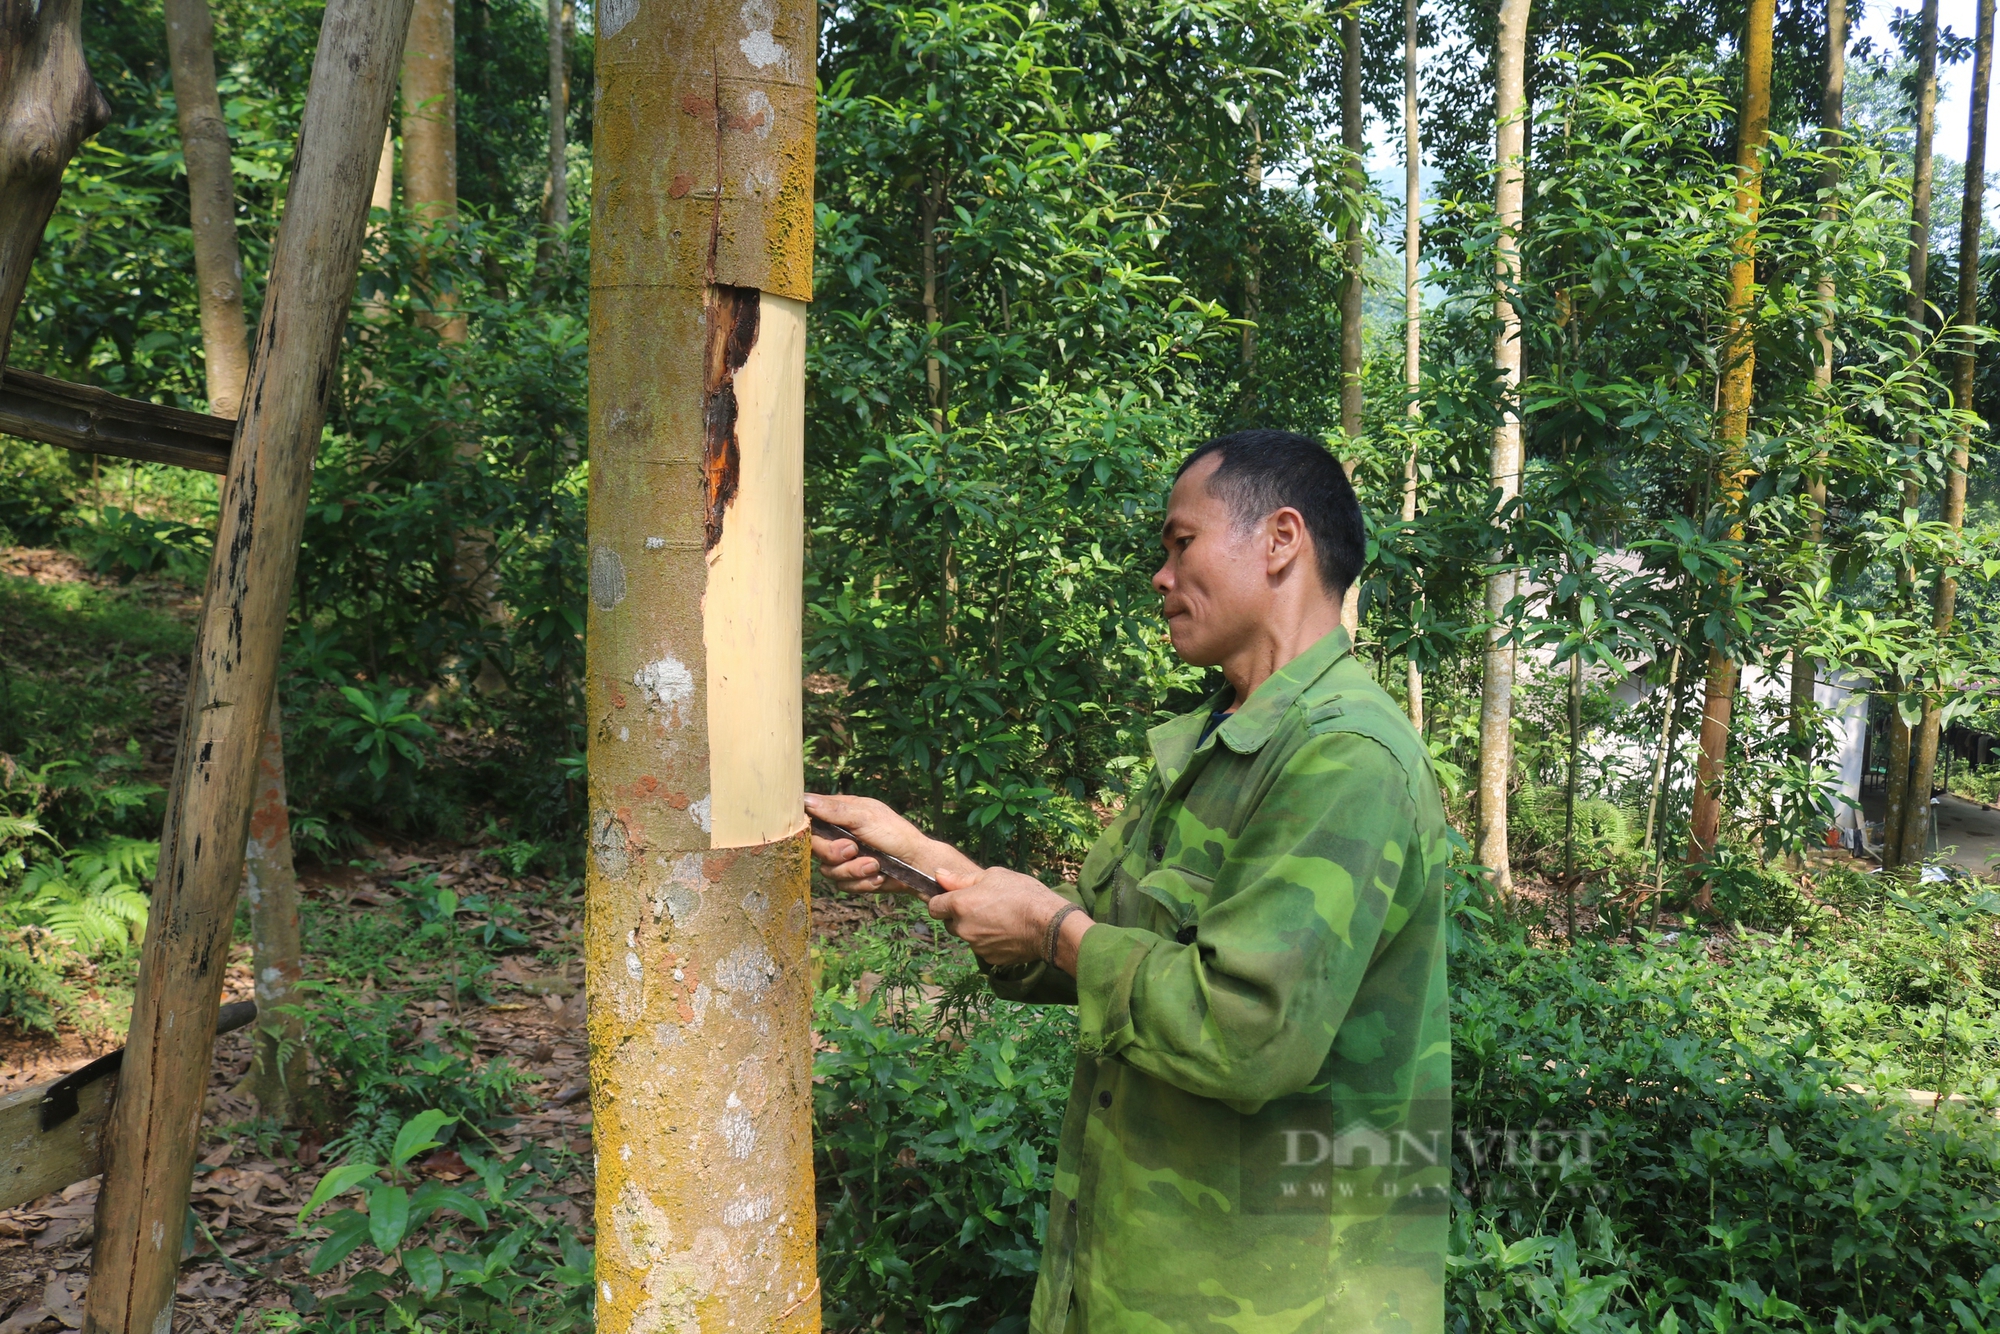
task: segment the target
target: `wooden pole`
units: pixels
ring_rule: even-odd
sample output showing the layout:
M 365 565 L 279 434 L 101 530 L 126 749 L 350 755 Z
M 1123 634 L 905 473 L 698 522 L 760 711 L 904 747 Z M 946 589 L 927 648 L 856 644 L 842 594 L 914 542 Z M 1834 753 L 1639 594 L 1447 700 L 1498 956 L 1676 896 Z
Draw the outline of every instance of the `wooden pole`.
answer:
M 14 318 L 45 226 L 59 197 L 64 168 L 81 144 L 110 121 L 111 109 L 89 73 L 80 37 L 81 0 L 0 0 L 0 367 L 6 362 Z
M 124 1067 L 107 1145 L 107 1173 L 99 1200 L 85 1330 L 110 1334 L 163 1334 L 170 1326 L 175 1275 L 209 1065 L 208 1036 L 213 1031 L 247 838 L 258 753 L 266 728 L 316 448 L 355 280 L 375 165 L 411 0 L 332 0 L 325 14 L 245 400 L 223 492 L 221 515 L 197 637 Z
M 1973 332 L 1978 324 L 1980 234 L 1983 221 L 1984 169 L 1992 62 L 1994 0 L 1978 0 L 1974 66 L 1961 218 L 1954 366 L 1954 407 L 1970 412 L 1974 404 L 1976 349 Z M 1941 709 L 1934 681 L 1914 744 L 1915 756 L 1898 860 L 1905 865 L 1921 862 L 1927 853 L 1932 790 L 1941 730 Z M 1942 519 L 1956 536 L 1964 526 L 1970 433 L 1962 426 L 1954 441 L 1942 506 Z M 1933 631 L 1940 639 L 1950 632 L 1955 613 L 1956 582 L 1950 566 L 1939 569 L 1933 611 Z
M 1734 242 L 1728 322 L 1724 338 L 1717 479 L 1718 498 L 1738 519 L 1733 534 L 1741 536 L 1740 514 L 1751 470 L 1745 452 L 1753 393 L 1755 360 L 1756 224 L 1761 209 L 1763 154 L 1769 131 L 1774 0 L 1751 0 L 1746 19 L 1743 105 L 1739 123 L 1735 209 L 1745 222 Z M 1714 849 L 1719 834 L 1723 775 L 1739 667 L 1721 645 L 1710 644 L 1688 850 L 1689 860 L 1702 860 Z M 1705 885 L 1697 894 L 1696 906 L 1706 909 L 1710 892 Z
M 1500 232 L 1496 250 L 1496 314 L 1495 369 L 1501 400 L 1491 448 L 1490 480 L 1502 508 L 1519 496 L 1523 453 L 1518 391 L 1522 368 L 1521 319 L 1514 301 L 1520 277 L 1519 235 L 1523 216 L 1526 138 L 1525 62 L 1529 0 L 1501 0 L 1496 51 L 1496 221 Z M 1508 787 L 1511 774 L 1511 713 L 1516 664 L 1515 647 L 1504 640 L 1504 614 L 1516 591 L 1517 571 L 1503 567 L 1488 575 L 1486 593 L 1487 629 L 1482 678 L 1478 783 L 1478 860 L 1489 869 L 1502 900 L 1511 899 L 1512 885 L 1508 838 Z
M 801 681 L 804 323 L 813 263 L 815 5 L 809 0 L 692 0 L 599 8 L 593 199 L 588 593 L 589 847 L 585 946 L 597 1178 L 597 1328 L 607 1334 L 688 1328 L 795 1334 L 819 1329 L 810 1120 L 808 843 L 802 806 Z
M 220 417 L 237 417 L 250 361 L 242 295 L 242 269 L 237 236 L 229 138 L 219 98 L 214 62 L 214 23 L 206 0 L 166 0 L 165 12 L 173 85 L 188 180 L 198 296 L 210 412 Z

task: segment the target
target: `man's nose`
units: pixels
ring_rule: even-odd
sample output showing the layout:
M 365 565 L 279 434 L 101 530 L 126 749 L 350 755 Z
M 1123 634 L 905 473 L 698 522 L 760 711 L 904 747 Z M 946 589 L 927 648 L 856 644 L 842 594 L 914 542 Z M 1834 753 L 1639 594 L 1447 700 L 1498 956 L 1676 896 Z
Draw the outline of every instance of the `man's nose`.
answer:
M 1163 562 L 1152 577 L 1151 586 L 1163 596 L 1171 591 L 1173 581 L 1170 574 L 1171 562 Z

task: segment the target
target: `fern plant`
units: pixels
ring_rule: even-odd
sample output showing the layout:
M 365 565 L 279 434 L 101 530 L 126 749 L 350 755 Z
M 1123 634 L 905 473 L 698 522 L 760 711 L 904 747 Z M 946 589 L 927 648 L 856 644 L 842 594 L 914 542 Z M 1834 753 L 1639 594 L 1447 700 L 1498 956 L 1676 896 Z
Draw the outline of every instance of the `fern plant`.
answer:
M 144 932 L 150 901 L 140 885 L 156 872 L 158 843 L 116 836 L 88 844 L 66 856 L 36 862 L 6 908 L 16 924 L 38 926 L 84 955 L 123 954 Z

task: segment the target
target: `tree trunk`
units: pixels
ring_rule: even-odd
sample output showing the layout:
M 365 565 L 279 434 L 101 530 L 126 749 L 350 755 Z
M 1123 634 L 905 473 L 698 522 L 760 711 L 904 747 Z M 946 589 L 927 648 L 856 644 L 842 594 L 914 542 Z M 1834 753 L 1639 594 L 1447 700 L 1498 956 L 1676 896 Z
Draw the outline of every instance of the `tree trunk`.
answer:
M 1732 534 L 1739 536 L 1751 468 L 1746 451 L 1755 369 L 1756 239 L 1755 228 L 1761 205 L 1763 154 L 1769 131 L 1774 0 L 1751 0 L 1746 19 L 1743 105 L 1739 126 L 1735 210 L 1746 222 L 1732 245 L 1731 284 L 1719 398 L 1720 417 L 1717 498 L 1732 518 Z M 1738 666 L 1722 644 L 1710 644 L 1696 779 L 1690 822 L 1689 860 L 1703 860 L 1713 851 L 1719 834 L 1722 788 Z M 1696 896 L 1696 908 L 1706 910 L 1710 893 L 1705 885 Z
M 191 214 L 209 401 L 214 415 L 236 417 L 250 361 L 242 298 L 242 269 L 237 238 L 230 148 L 215 77 L 212 17 L 205 0 L 167 0 L 166 13 L 173 78 L 189 182 Z M 248 1083 L 264 1114 L 286 1122 L 291 1112 L 291 1091 L 303 1085 L 305 1068 L 299 1020 L 275 1015 L 273 1007 L 291 1004 L 300 974 L 298 898 L 286 807 L 282 738 L 275 690 L 270 720 L 263 739 L 257 792 L 246 850 L 246 893 L 252 907 L 253 967 L 260 1010 L 255 1062 Z
M 1846 0 L 1827 0 L 1827 61 L 1821 113 L 1821 149 L 1830 153 L 1840 148 L 1843 128 L 1844 67 L 1847 20 Z M 1809 655 L 1795 651 L 1792 660 L 1790 711 L 1791 752 L 1801 763 L 1811 759 L 1814 747 L 1810 724 L 1815 697 L 1816 663 Z M 1835 351 L 1832 333 L 1837 292 L 1833 268 L 1829 264 L 1818 273 L 1816 294 L 1820 310 L 1816 331 L 1817 353 L 1814 368 L 1814 381 L 1826 411 L 1833 411 L 1830 399 Z M 1807 541 L 1816 551 L 1823 542 L 1827 491 L 1824 456 L 1822 452 L 1805 481 L 1810 508 Z M 1821 178 L 1821 190 L 1830 192 L 1839 186 L 1840 172 L 1837 161 L 1828 161 Z M 1831 222 L 1837 213 L 1830 197 L 1822 206 L 1820 217 Z
M 280 1011 L 298 1002 L 297 988 L 302 975 L 300 901 L 289 829 L 280 700 L 275 688 L 260 749 L 245 860 L 244 890 L 251 912 L 255 998 L 258 1009 L 253 1063 L 245 1084 L 265 1116 L 289 1123 L 307 1075 L 301 1019 Z
M 1678 717 L 1677 700 L 1682 654 L 1682 649 L 1677 645 L 1671 657 L 1669 675 L 1665 688 L 1665 715 L 1663 719 L 1661 740 L 1652 774 L 1645 830 L 1641 847 L 1642 851 L 1651 850 L 1660 816 L 1668 759 L 1670 755 Z
M 1576 933 L 1575 896 L 1575 814 L 1580 754 L 1583 655 L 1579 652 L 1571 656 L 1568 676 L 1567 699 L 1568 754 L 1565 787 L 1564 884 L 1566 939 L 1573 942 Z
M 591 292 L 588 673 L 590 823 L 585 944 L 597 1176 L 596 1328 L 606 1334 L 688 1328 L 798 1334 L 819 1329 L 810 1130 L 812 1049 L 808 955 L 808 839 L 802 805 L 801 661 L 805 311 L 812 287 L 816 10 L 810 0 L 780 0 L 749 10 L 730 0 L 599 8 Z
M 1913 148 L 1909 275 L 1905 315 L 1909 325 L 1913 357 L 1922 349 L 1927 320 L 1926 287 L 1933 184 L 1933 142 L 1937 88 L 1938 0 L 1924 0 L 1920 13 L 1920 42 L 1918 80 L 1918 124 Z M 1910 766 L 1914 741 L 1909 724 L 1903 719 L 1900 708 L 1892 707 L 1889 719 L 1891 762 L 1886 784 L 1882 859 L 1885 870 L 1900 866 L 1905 826 L 1916 803 L 1911 801 Z M 1908 513 L 1920 507 L 1920 489 L 1914 472 L 1905 472 L 1902 508 Z M 1906 561 L 1898 568 L 1898 583 L 1905 597 L 1912 596 L 1913 573 Z M 1898 697 L 1905 683 L 1898 678 L 1890 683 Z M 1916 440 L 1905 441 L 1914 449 Z
M 1421 225 L 1420 148 L 1418 109 L 1417 0 L 1404 0 L 1404 110 L 1405 190 L 1405 380 L 1411 436 L 1404 463 L 1402 519 L 1413 524 L 1417 516 L 1420 479 L 1420 462 L 1416 429 L 1421 421 L 1421 372 L 1420 349 L 1421 307 L 1420 260 Z M 1421 733 L 1424 728 L 1423 676 L 1414 651 L 1406 660 L 1408 712 L 1414 727 Z M 1413 605 L 1420 616 L 1424 601 L 1420 586 Z
M 546 290 L 552 269 L 567 255 L 567 232 L 571 222 L 567 177 L 567 119 L 569 107 L 569 40 L 573 30 L 574 0 L 547 0 L 549 80 L 548 173 L 543 204 L 544 235 L 537 247 L 535 266 L 537 292 Z
M 1976 354 L 1974 331 L 1979 322 L 1979 248 L 1983 211 L 1984 170 L 1993 45 L 1994 0 L 1979 0 L 1958 261 L 1957 347 L 1954 354 L 1954 406 L 1967 411 L 1973 409 Z M 1905 864 L 1921 862 L 1927 851 L 1930 794 L 1933 786 L 1941 726 L 1939 693 L 1943 682 L 1932 682 L 1914 747 L 1915 761 L 1899 859 Z M 1970 441 L 1969 432 L 1962 427 L 1954 442 L 1942 508 L 1942 519 L 1955 536 L 1963 529 Z M 1948 565 L 1938 571 L 1932 630 L 1941 639 L 1950 631 L 1955 611 L 1956 581 Z
M 90 75 L 80 35 L 81 0 L 29 0 L 0 0 L 0 367 L 5 364 L 13 323 L 43 231 L 59 197 L 64 169 L 81 144 L 109 122 L 112 110 Z
M 258 754 L 264 739 L 314 459 L 357 271 L 371 177 L 388 111 L 410 0 L 333 0 L 326 10 L 255 348 L 257 352 L 222 494 L 220 519 L 191 669 L 139 979 L 107 1149 L 84 1329 L 112 1334 L 150 1334 L 168 1328 L 217 1011 L 250 821 Z
M 237 240 L 229 139 L 218 94 L 214 62 L 214 27 L 206 0 L 167 0 L 165 11 L 172 76 L 188 180 L 199 311 L 203 337 L 210 413 L 231 418 L 237 416 L 250 363 L 242 296 L 242 268 Z
M 1261 127 L 1254 106 L 1245 113 L 1252 137 L 1252 146 L 1246 175 L 1251 198 L 1249 234 L 1244 247 L 1244 326 L 1240 338 L 1238 416 L 1254 424 L 1258 407 L 1255 380 L 1261 298 L 1261 246 L 1258 224 L 1263 178 Z
M 455 68 L 454 0 L 414 0 L 401 81 L 405 208 L 412 221 L 433 232 L 455 223 L 458 209 Z M 433 309 L 422 321 L 450 342 L 464 342 L 468 332 L 466 318 L 454 312 L 454 296 L 448 284 L 432 281 L 430 295 Z M 420 261 L 441 241 L 434 233 Z M 430 282 L 428 263 L 423 263 L 423 277 Z
M 1496 50 L 1496 221 L 1497 225 L 1495 366 L 1500 398 L 1500 417 L 1493 434 L 1490 479 L 1502 509 L 1518 497 L 1522 470 L 1522 437 L 1518 394 L 1522 364 L 1520 314 L 1513 301 L 1520 276 L 1519 244 L 1525 177 L 1525 61 L 1529 0 L 1501 0 Z M 1495 886 L 1504 900 L 1512 897 L 1507 810 L 1511 762 L 1511 717 L 1516 661 L 1515 646 L 1507 642 L 1503 618 L 1516 590 L 1517 570 L 1504 564 L 1486 578 L 1487 629 L 1482 678 L 1478 791 L 1479 827 L 1477 859 L 1493 873 Z
M 1362 47 L 1358 4 L 1345 9 L 1341 17 L 1342 77 L 1342 142 L 1354 207 L 1343 229 L 1344 280 L 1340 295 L 1341 342 L 1340 349 L 1340 418 L 1343 435 L 1349 441 L 1359 441 L 1362 429 L 1362 324 L 1365 247 L 1358 201 L 1369 186 L 1363 166 L 1366 145 L 1362 91 Z M 1343 593 L 1342 624 L 1351 637 L 1358 636 L 1361 581 L 1358 576 Z M 1357 459 L 1343 458 L 1343 466 L 1351 479 Z

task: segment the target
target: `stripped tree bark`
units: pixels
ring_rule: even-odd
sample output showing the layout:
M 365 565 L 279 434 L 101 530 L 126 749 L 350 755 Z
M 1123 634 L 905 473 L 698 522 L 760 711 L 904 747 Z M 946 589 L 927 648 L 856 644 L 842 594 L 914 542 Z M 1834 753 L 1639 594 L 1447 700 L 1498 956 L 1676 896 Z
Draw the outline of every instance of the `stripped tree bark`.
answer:
M 1363 409 L 1362 342 L 1365 249 L 1360 202 L 1369 184 L 1363 167 L 1366 144 L 1362 91 L 1363 57 L 1358 0 L 1352 0 L 1341 13 L 1342 83 L 1341 129 L 1351 207 L 1343 231 L 1344 280 L 1340 293 L 1340 423 L 1345 441 L 1356 442 L 1361 438 Z M 1341 622 L 1351 638 L 1358 635 L 1361 581 L 1358 577 L 1345 589 Z M 1358 461 L 1350 455 L 1341 461 L 1350 478 Z
M 1927 321 L 1927 270 L 1933 184 L 1933 143 L 1937 86 L 1938 0 L 1924 0 L 1920 13 L 1917 126 L 1912 153 L 1912 182 L 1910 244 L 1905 318 L 1908 323 L 1913 357 L 1922 349 Z M 1898 707 L 1905 683 L 1894 674 L 1886 683 L 1890 697 L 1888 770 L 1886 784 L 1881 862 L 1886 870 L 1900 866 L 1905 826 L 1911 808 L 1910 773 L 1913 758 L 1911 729 Z M 1901 506 L 1907 517 L 1920 504 L 1920 488 L 1914 473 L 1906 472 Z M 1898 569 L 1898 582 L 1907 597 L 1912 583 L 1912 572 L 1906 563 Z
M 1526 119 L 1525 70 L 1529 0 L 1502 0 L 1496 44 L 1496 175 L 1495 370 L 1500 397 L 1499 418 L 1493 432 L 1490 477 L 1497 510 L 1504 511 L 1519 495 L 1523 450 L 1518 391 L 1522 372 L 1521 319 L 1515 303 L 1520 276 L 1519 236 L 1523 211 Z M 1502 901 L 1511 899 L 1513 886 L 1508 841 L 1508 805 L 1511 770 L 1511 718 L 1517 650 L 1507 638 L 1503 619 L 1517 588 L 1518 570 L 1504 563 L 1487 577 L 1486 592 L 1487 627 L 1482 677 L 1478 785 L 1478 861 L 1490 871 Z
M 64 169 L 81 144 L 109 122 L 112 110 L 90 75 L 80 37 L 81 0 L 0 0 L 0 367 L 5 365 L 14 318 L 44 229 L 59 197 Z
M 1411 437 L 1405 459 L 1401 518 L 1407 524 L 1414 523 L 1418 510 L 1420 471 L 1417 429 L 1421 422 L 1419 395 L 1421 387 L 1420 337 L 1421 305 L 1420 266 L 1421 213 L 1418 61 L 1417 57 L 1418 19 L 1417 0 L 1404 0 L 1404 139 L 1405 161 L 1405 384 Z M 1414 650 L 1407 655 L 1407 706 L 1412 725 L 1421 733 L 1424 728 L 1423 675 Z M 1419 586 L 1416 605 L 1421 610 L 1422 594 Z
M 1993 44 L 1994 0 L 1979 0 L 1960 230 L 1953 397 L 1956 408 L 1972 411 L 1976 362 L 1974 332 L 1979 322 L 1979 255 Z M 1917 739 L 1899 861 L 1905 865 L 1921 862 L 1926 852 L 1930 822 L 1928 805 L 1934 781 L 1942 715 L 1936 693 L 1940 683 L 1931 682 Z M 1970 444 L 1969 427 L 1961 426 L 1952 448 L 1941 517 L 1954 536 L 1963 529 Z M 1933 611 L 1933 632 L 1941 639 L 1950 631 L 1955 614 L 1956 580 L 1949 565 L 1939 569 Z
M 1716 495 L 1731 517 L 1734 535 L 1741 536 L 1741 515 L 1751 469 L 1746 450 L 1754 384 L 1757 224 L 1762 199 L 1763 153 L 1769 134 L 1774 0 L 1751 0 L 1746 16 L 1744 47 L 1744 92 L 1738 131 L 1737 176 L 1734 206 L 1743 227 L 1734 240 L 1728 320 L 1723 339 Z M 1695 788 L 1691 810 L 1688 858 L 1701 861 L 1713 851 L 1719 834 L 1726 755 L 1739 668 L 1724 644 L 1709 644 Z M 1706 909 L 1710 897 L 1706 885 L 1696 895 L 1696 907 Z
M 214 23 L 206 0 L 166 0 L 165 11 L 172 77 L 189 188 L 191 226 L 210 413 L 224 417 L 237 417 L 250 362 L 242 293 L 243 273 L 237 235 L 229 137 L 218 94 L 214 58 Z
M 1827 0 L 1827 61 L 1821 112 L 1821 150 L 1829 154 L 1839 151 L 1843 137 L 1844 64 L 1847 20 L 1846 0 Z M 1825 412 L 1834 412 L 1831 397 L 1835 350 L 1832 332 L 1837 293 L 1833 267 L 1823 266 L 1815 283 L 1818 307 L 1814 380 Z M 1791 752 L 1800 761 L 1809 760 L 1813 749 L 1810 724 L 1815 697 L 1816 662 L 1809 656 L 1795 650 L 1792 661 L 1790 710 Z M 1816 550 L 1823 544 L 1827 491 L 1824 452 L 1805 481 L 1810 508 L 1807 541 Z M 1831 221 L 1837 214 L 1832 194 L 1841 181 L 1839 160 L 1830 158 L 1823 170 L 1819 187 L 1825 196 L 1820 212 L 1822 220 Z
M 388 110 L 411 0 L 332 0 L 326 11 L 257 339 L 256 356 L 232 453 L 193 659 L 125 1061 L 109 1134 L 84 1329 L 109 1334 L 154 1334 L 168 1327 L 216 1015 L 248 833 L 257 760 L 271 702 L 316 447 L 355 281 L 371 179 Z
M 596 1326 L 607 1334 L 696 1327 L 796 1334 L 819 1329 L 811 1149 L 807 850 L 801 753 L 804 323 L 812 278 L 816 11 L 810 0 L 688 2 L 599 8 L 593 195 L 588 588 L 589 849 L 585 948 L 597 1178 Z

